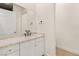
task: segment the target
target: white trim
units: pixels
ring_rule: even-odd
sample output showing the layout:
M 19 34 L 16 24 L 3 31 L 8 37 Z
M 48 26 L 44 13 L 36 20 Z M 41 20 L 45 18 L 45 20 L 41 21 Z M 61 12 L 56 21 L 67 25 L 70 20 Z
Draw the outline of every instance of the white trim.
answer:
M 46 56 L 56 56 L 56 54 L 50 55 L 52 54 L 46 53 Z
M 72 53 L 79 55 L 79 51 L 77 51 L 77 50 L 65 47 L 60 47 L 56 46 L 59 48 L 66 50 L 66 51 L 70 51 Z
M 50 56 L 47 52 L 46 56 Z

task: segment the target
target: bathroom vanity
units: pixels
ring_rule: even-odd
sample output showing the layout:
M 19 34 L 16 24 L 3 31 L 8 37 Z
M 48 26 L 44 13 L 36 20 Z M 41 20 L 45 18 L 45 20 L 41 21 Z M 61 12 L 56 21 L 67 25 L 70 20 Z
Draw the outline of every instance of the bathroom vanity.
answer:
M 42 34 L 35 34 L 33 35 L 24 37 L 26 36 L 23 35 L 12 37 L 5 39 L 0 39 L 0 56 L 40 56 L 45 54 L 45 46 L 44 35 Z

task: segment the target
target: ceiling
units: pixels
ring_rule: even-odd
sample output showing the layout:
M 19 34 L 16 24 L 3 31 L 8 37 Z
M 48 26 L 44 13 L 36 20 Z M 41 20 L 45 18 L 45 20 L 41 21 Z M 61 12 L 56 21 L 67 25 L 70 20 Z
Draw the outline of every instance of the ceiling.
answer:
M 35 7 L 35 3 L 15 3 L 18 5 L 27 9 L 32 9 L 33 11 Z

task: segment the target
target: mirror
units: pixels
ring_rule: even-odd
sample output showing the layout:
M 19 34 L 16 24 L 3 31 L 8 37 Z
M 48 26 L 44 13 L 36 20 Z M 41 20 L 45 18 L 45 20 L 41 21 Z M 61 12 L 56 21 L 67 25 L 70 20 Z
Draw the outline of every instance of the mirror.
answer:
M 15 13 L 12 11 L 11 11 L 4 9 L 0 8 L 0 36 L 13 34 L 16 33 L 16 13 Z

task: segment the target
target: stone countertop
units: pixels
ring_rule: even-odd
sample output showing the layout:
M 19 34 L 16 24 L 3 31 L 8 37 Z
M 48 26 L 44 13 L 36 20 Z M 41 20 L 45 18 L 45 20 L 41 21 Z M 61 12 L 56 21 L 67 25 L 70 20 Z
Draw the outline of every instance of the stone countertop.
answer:
M 11 45 L 17 44 L 22 42 L 34 40 L 36 38 L 43 37 L 43 34 L 33 34 L 35 35 L 27 36 L 25 37 L 24 35 L 16 36 L 3 39 L 0 39 L 0 48 L 5 47 Z

